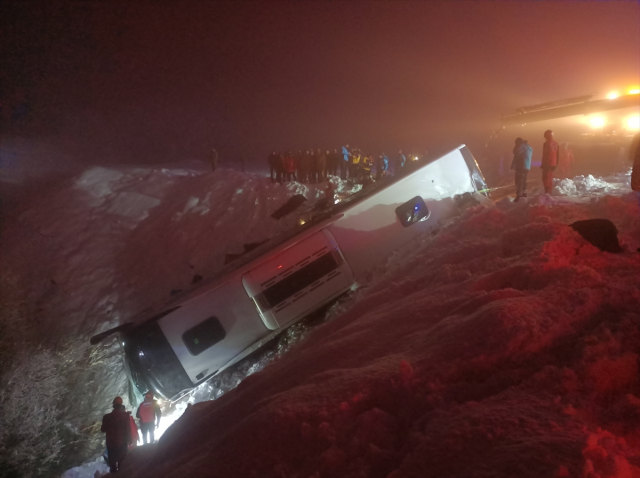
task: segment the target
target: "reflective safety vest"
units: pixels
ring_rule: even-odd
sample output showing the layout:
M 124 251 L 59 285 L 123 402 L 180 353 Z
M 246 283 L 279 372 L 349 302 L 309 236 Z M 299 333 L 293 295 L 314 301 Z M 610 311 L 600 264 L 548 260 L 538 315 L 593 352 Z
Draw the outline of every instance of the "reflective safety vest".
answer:
M 137 415 L 140 419 L 142 423 L 155 423 L 155 405 L 154 401 L 145 402 L 147 401 L 141 403 L 138 409 Z

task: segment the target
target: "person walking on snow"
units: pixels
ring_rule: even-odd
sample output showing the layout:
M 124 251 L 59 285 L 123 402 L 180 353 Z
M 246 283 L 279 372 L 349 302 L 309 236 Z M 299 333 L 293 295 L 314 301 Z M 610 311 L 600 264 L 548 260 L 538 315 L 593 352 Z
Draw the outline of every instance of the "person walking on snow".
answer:
M 108 462 L 111 474 L 119 471 L 122 463 L 126 457 L 129 446 L 132 442 L 130 419 L 130 415 L 125 412 L 122 397 L 115 397 L 112 403 L 113 409 L 111 413 L 104 415 L 102 420 L 101 431 L 106 434 L 106 445 L 108 456 Z
M 553 140 L 553 130 L 547 130 L 544 134 L 545 142 L 543 146 L 542 163 L 541 167 L 543 171 L 542 174 L 542 180 L 545 191 L 546 194 L 551 194 L 553 189 L 553 173 L 557 168 L 559 161 L 560 148 L 557 142 Z
M 531 166 L 531 161 L 533 149 L 528 143 L 527 141 L 520 138 L 515 139 L 515 146 L 513 150 L 513 159 L 511 169 L 515 171 L 515 175 L 516 197 L 514 202 L 518 202 L 521 197 L 527 197 L 527 176 Z
M 144 444 L 147 444 L 147 436 L 148 434 L 150 439 L 149 443 L 153 443 L 155 439 L 154 434 L 154 430 L 159 426 L 161 415 L 162 417 L 160 407 L 155 399 L 154 401 L 152 392 L 147 392 L 145 395 L 144 400 L 137 409 L 136 417 L 141 421 L 139 422 Z

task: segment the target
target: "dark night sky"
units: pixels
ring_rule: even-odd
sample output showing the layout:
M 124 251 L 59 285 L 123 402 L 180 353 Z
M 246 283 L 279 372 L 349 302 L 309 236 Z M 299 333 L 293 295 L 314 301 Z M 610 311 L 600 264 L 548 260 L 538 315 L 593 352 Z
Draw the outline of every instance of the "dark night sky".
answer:
M 338 146 L 344 142 L 369 150 L 428 147 L 432 150 L 461 143 L 482 144 L 501 114 L 526 104 L 626 87 L 640 83 L 640 4 L 636 2 L 377 2 L 337 1 L 191 2 L 3 2 L 0 14 L 4 134 L 65 138 L 66 143 L 79 145 L 91 159 L 149 162 L 203 157 L 213 144 L 228 158 L 243 152 L 262 161 L 271 149 Z M 25 94 L 32 108 L 26 124 L 9 124 L 9 108 Z

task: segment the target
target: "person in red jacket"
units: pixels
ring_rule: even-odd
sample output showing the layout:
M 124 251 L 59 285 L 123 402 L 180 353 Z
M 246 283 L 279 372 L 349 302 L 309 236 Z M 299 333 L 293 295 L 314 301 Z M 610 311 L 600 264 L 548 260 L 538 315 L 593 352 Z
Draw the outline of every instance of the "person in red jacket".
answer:
M 541 167 L 543 171 L 542 176 L 543 185 L 546 193 L 551 195 L 553 187 L 553 173 L 557 168 L 559 161 L 560 149 L 558 143 L 553 140 L 553 130 L 547 130 L 544 134 L 545 142 L 543 146 L 542 164 Z
M 160 407 L 155 399 L 154 401 L 152 392 L 147 392 L 143 401 L 138 408 L 136 416 L 140 421 L 140 430 L 142 434 L 143 444 L 147 444 L 147 435 L 150 439 L 149 443 L 153 443 L 155 438 L 154 435 L 154 430 L 159 426 L 161 415 Z
M 103 416 L 101 430 L 102 432 L 106 433 L 106 444 L 108 455 L 108 461 L 111 473 L 119 472 L 118 471 L 127 454 L 128 447 L 132 442 L 130 420 L 130 416 L 125 410 L 121 397 L 116 397 L 113 401 L 113 411 Z
M 286 174 L 286 181 L 295 181 L 296 179 L 295 175 L 296 171 L 296 160 L 289 150 L 285 155 L 283 160 L 283 164 L 284 170 Z

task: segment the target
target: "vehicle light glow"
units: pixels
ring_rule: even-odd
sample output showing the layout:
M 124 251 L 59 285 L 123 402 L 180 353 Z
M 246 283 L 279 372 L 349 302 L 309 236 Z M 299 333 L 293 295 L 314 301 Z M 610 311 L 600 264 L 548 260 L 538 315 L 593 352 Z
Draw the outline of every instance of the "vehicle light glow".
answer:
M 627 127 L 630 129 L 640 129 L 640 116 L 634 116 L 627 119 Z
M 611 91 L 607 96 L 608 99 L 614 99 L 618 98 L 619 94 L 617 91 Z
M 592 127 L 596 128 L 600 128 L 604 126 L 605 124 L 605 120 L 603 117 L 599 116 L 595 116 L 595 117 L 590 118 L 589 123 Z
M 632 95 L 636 94 L 640 94 L 640 88 L 638 88 L 634 87 L 634 88 L 629 89 L 628 93 Z

